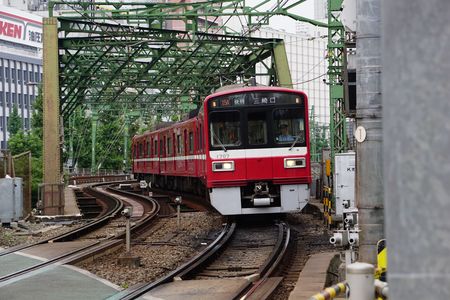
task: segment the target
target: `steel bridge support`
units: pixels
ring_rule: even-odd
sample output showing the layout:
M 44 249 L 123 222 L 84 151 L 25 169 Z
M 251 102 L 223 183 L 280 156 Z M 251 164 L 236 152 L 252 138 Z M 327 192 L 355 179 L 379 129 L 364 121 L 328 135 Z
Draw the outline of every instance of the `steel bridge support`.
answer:
M 292 79 L 289 67 L 286 50 L 284 42 L 278 42 L 274 48 L 274 54 L 275 68 L 279 84 L 281 87 L 292 88 L 293 88 Z

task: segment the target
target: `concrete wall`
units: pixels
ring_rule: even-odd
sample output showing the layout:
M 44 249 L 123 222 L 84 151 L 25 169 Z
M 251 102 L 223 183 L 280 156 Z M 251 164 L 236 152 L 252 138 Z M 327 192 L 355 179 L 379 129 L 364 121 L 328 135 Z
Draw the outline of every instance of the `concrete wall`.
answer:
M 450 0 L 397 0 L 383 2 L 382 16 L 383 28 L 383 107 L 384 173 L 386 226 L 388 261 L 389 299 L 450 299 L 450 201 L 449 197 L 450 175 L 450 85 L 450 27 L 448 23 L 450 8 Z

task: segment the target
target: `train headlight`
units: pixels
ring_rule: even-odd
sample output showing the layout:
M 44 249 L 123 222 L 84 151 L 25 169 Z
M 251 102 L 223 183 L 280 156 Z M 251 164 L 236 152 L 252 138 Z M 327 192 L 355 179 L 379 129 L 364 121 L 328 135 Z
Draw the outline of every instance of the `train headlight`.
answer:
M 234 171 L 234 161 L 223 161 L 219 162 L 213 162 L 212 165 L 212 169 L 214 172 L 233 171 Z
M 284 161 L 284 167 L 287 168 L 302 168 L 306 167 L 306 163 L 305 158 L 285 158 Z

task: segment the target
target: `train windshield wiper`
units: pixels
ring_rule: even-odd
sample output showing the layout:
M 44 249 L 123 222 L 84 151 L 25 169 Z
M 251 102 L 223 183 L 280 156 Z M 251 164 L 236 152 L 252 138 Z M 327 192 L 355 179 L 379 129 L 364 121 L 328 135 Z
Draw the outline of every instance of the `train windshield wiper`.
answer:
M 301 134 L 298 134 L 295 139 L 291 146 L 290 145 L 289 151 L 292 150 L 292 149 L 297 142 L 298 142 L 301 136 Z
M 226 148 L 217 135 L 215 133 L 213 128 L 212 132 L 213 136 L 217 141 L 220 144 L 221 148 L 225 151 L 223 152 L 227 152 L 227 149 Z

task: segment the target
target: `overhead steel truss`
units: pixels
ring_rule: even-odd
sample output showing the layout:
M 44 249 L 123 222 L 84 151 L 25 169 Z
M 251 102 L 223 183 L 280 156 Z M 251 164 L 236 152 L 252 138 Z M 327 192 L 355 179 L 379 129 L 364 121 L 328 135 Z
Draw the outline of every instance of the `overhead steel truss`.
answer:
M 274 55 L 275 48 L 283 43 L 280 39 L 266 39 L 183 31 L 167 30 L 83 21 L 63 18 L 59 18 L 59 29 L 63 36 L 59 38 L 61 109 L 63 115 L 70 114 L 80 103 L 100 105 L 110 103 L 119 103 L 136 108 L 160 106 L 161 101 L 167 105 L 176 105 L 185 99 L 196 102 L 222 84 L 234 83 L 238 77 L 248 77 L 258 75 L 270 76 L 272 82 L 278 83 L 277 73 L 274 69 L 274 61 L 266 66 L 264 73 L 255 74 L 255 65 Z

